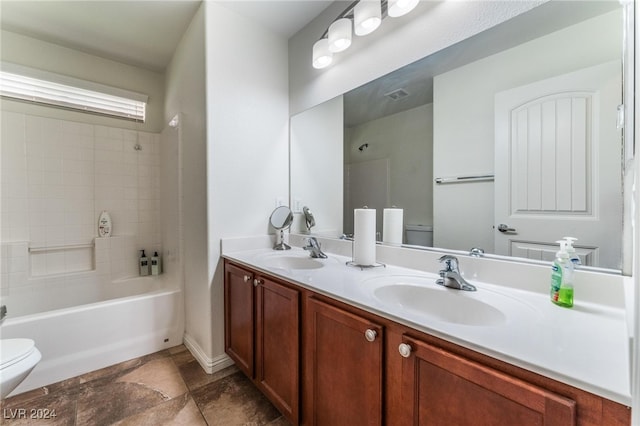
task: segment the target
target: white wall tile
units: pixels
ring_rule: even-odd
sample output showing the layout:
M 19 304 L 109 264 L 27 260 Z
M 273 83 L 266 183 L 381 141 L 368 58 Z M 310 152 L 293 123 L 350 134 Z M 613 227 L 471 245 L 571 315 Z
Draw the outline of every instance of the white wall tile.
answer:
M 21 273 L 39 277 L 94 268 L 102 276 L 117 277 L 137 275 L 137 250 L 143 247 L 148 250 L 160 250 L 160 149 L 160 135 L 149 133 L 27 115 L 19 113 L 5 112 L 1 115 L 2 159 L 1 181 L 2 197 L 2 241 L 25 240 L 23 257 L 4 256 L 0 272 L 8 283 L 27 279 Z M 47 251 L 27 254 L 27 244 L 34 246 L 52 246 L 90 243 L 97 235 L 97 219 L 102 210 L 108 210 L 112 216 L 115 239 L 96 239 L 94 249 Z M 50 278 L 64 286 L 67 278 L 57 276 Z M 7 253 L 6 244 L 2 244 L 3 252 Z M 135 145 L 140 144 L 141 150 L 134 150 Z

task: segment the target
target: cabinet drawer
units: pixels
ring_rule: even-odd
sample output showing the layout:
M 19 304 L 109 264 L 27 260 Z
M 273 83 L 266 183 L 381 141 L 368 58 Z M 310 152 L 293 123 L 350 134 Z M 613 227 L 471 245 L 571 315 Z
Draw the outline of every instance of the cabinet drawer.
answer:
M 554 393 L 427 343 L 404 337 L 403 342 L 405 351 L 402 369 L 402 380 L 403 398 L 411 405 L 412 423 L 416 425 L 454 426 L 475 425 L 519 425 L 570 426 L 576 424 L 576 402 Z

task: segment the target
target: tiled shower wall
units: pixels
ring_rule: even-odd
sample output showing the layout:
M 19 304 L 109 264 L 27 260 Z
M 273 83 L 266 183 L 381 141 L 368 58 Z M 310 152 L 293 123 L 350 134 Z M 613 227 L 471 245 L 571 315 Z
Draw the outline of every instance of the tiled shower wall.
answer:
M 1 213 L 0 242 L 2 246 L 2 287 L 17 285 L 29 278 L 57 275 L 108 267 L 111 279 L 137 275 L 136 253 L 138 249 L 160 250 L 160 135 L 149 133 L 2 111 L 1 118 Z M 119 249 L 106 251 L 112 256 L 100 257 L 104 243 L 99 241 L 92 247 L 97 234 L 98 216 L 106 209 L 112 217 L 114 238 L 109 245 Z

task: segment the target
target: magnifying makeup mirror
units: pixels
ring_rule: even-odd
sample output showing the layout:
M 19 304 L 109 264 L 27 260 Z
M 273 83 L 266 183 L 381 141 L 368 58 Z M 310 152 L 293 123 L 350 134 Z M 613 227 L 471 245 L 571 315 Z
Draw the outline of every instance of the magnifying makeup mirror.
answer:
M 278 206 L 272 213 L 270 217 L 270 223 L 273 228 L 276 229 L 276 242 L 273 248 L 275 250 L 287 250 L 292 248 L 284 242 L 284 229 L 288 228 L 291 224 L 293 220 L 293 215 L 289 207 L 285 206 Z

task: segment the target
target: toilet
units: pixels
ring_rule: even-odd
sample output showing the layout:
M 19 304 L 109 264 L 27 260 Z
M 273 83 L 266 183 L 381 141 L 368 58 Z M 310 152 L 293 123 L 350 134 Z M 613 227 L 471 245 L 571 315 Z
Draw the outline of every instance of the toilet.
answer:
M 23 338 L 17 338 L 13 339 L 0 339 L 0 399 L 7 397 L 29 374 L 41 359 L 41 354 L 35 346 L 34 340 Z
M 429 225 L 406 225 L 405 228 L 405 244 L 432 247 L 433 245 L 433 226 Z

